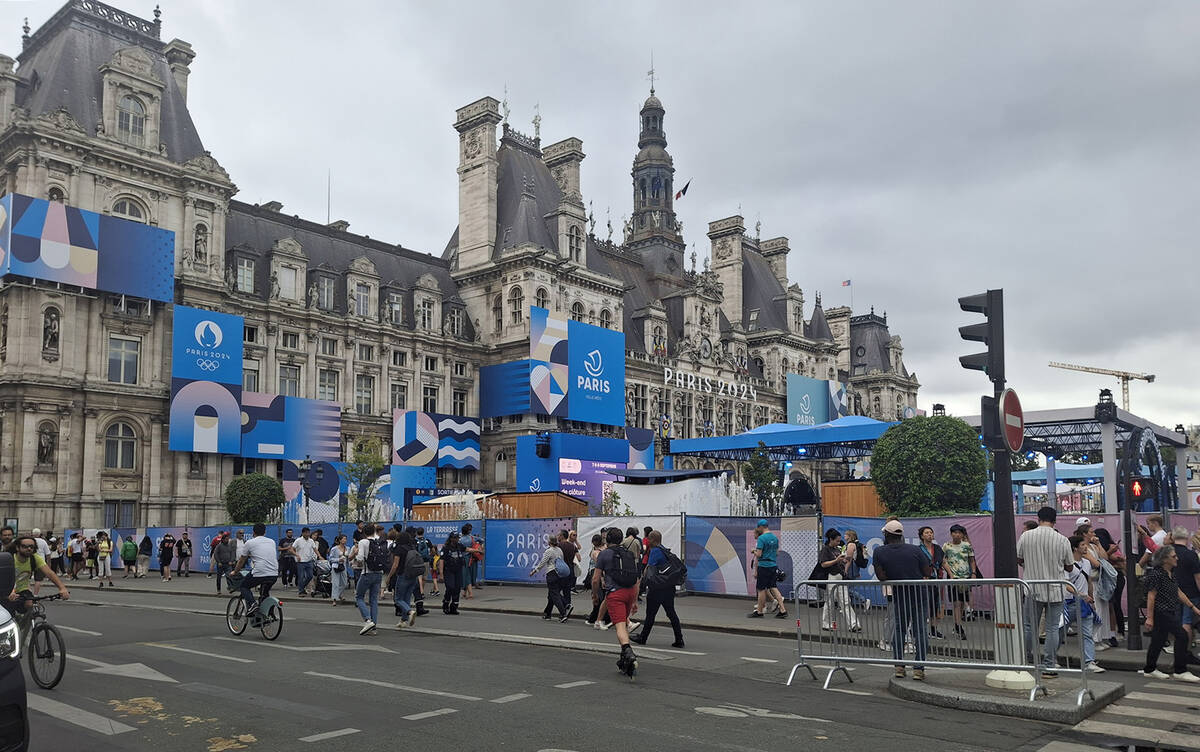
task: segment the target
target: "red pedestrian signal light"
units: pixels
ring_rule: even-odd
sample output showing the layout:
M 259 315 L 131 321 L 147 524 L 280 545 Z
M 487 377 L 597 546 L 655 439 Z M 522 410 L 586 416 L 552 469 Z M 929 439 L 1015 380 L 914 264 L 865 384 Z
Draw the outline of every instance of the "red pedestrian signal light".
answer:
M 1156 479 L 1152 477 L 1137 476 L 1127 479 L 1125 486 L 1127 503 L 1131 505 L 1136 505 L 1153 498 L 1157 495 L 1158 487 Z

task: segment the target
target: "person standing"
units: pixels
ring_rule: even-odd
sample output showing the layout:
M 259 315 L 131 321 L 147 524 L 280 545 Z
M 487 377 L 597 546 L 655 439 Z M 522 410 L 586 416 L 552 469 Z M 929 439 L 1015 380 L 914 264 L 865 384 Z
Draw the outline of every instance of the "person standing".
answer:
M 50 547 L 40 528 L 34 527 L 31 532 L 36 542 L 38 555 L 42 557 L 43 561 L 50 563 Z M 33 591 L 35 596 L 39 593 L 41 580 L 45 579 L 40 570 L 34 571 L 34 586 Z
M 431 586 L 431 590 L 430 594 L 435 596 L 439 594 L 437 583 L 437 572 L 434 566 L 435 552 L 435 547 L 425 536 L 425 529 L 419 526 L 416 530 L 416 538 L 415 542 L 416 548 L 426 566 L 426 576 L 430 578 Z
M 84 566 L 84 556 L 85 546 L 81 533 L 73 533 L 68 544 L 67 549 L 70 560 L 70 576 L 72 580 L 78 580 L 78 575 Z
M 1023 568 L 1023 579 L 1034 581 L 1045 580 L 1062 581 L 1063 585 L 1034 585 L 1031 590 L 1035 606 L 1031 622 L 1025 624 L 1025 644 L 1035 650 L 1037 643 L 1033 630 L 1044 616 L 1046 626 L 1042 660 L 1042 678 L 1057 678 L 1059 638 L 1058 625 L 1062 623 L 1064 594 L 1068 572 L 1073 570 L 1075 562 L 1069 540 L 1056 530 L 1057 510 L 1045 505 L 1038 510 L 1038 527 L 1023 533 L 1017 541 L 1017 561 Z
M 976 567 L 975 553 L 971 543 L 965 540 L 966 530 L 961 524 L 953 524 L 950 529 L 951 541 L 943 546 L 944 557 L 942 566 L 948 578 L 952 580 L 967 580 L 973 578 Z M 966 585 L 952 585 L 946 589 L 952 605 L 955 632 L 961 640 L 967 640 L 964 624 L 964 610 L 969 602 L 970 594 L 970 587 Z
M 213 536 L 209 543 L 210 549 L 210 563 L 207 576 L 210 578 L 214 575 L 216 560 L 215 554 L 218 546 L 225 538 L 229 534 L 225 531 L 220 531 L 217 535 Z
M 330 548 L 328 558 L 331 569 L 331 604 L 336 606 L 343 602 L 342 595 L 348 585 L 348 568 L 347 564 L 348 554 L 346 547 L 346 536 L 342 534 L 337 534 L 334 539 L 333 544 Z
M 176 572 L 177 576 L 190 577 L 190 562 L 193 552 L 193 543 L 190 538 L 188 532 L 184 531 L 176 545 L 176 557 L 178 561 Z
M 390 554 L 387 548 L 387 542 L 378 534 L 375 524 L 368 523 L 362 528 L 363 536 L 355 546 L 354 560 L 359 563 L 361 573 L 358 578 L 356 589 L 356 604 L 364 622 L 359 634 L 362 636 L 375 634 L 378 620 L 378 603 L 383 578 L 390 565 Z
M 845 543 L 843 552 L 847 559 L 846 570 L 844 576 L 844 580 L 858 580 L 868 564 L 864 543 L 860 542 L 856 531 L 852 529 L 847 529 L 842 532 Z M 848 590 L 852 607 L 861 607 L 865 611 L 870 609 L 871 603 L 870 599 L 861 595 L 858 588 L 851 586 Z
M 414 545 L 414 540 L 409 532 L 404 531 L 397 534 L 393 548 L 392 566 L 389 575 L 389 579 L 394 578 L 395 583 L 393 587 L 395 611 L 400 620 L 396 625 L 397 630 L 406 626 L 411 626 L 415 623 L 416 611 L 415 607 L 411 602 L 423 572 L 423 562 Z
M 657 587 L 653 585 L 646 585 L 647 612 L 638 636 L 631 638 L 632 642 L 645 645 L 653 628 L 655 619 L 660 608 L 665 612 L 673 630 L 675 640 L 671 647 L 680 648 L 685 647 L 680 621 L 675 608 L 675 584 L 665 584 Z M 668 564 L 668 549 L 662 546 L 661 532 L 652 530 L 647 536 L 647 562 L 644 572 L 653 572 Z
M 1148 648 L 1146 663 L 1142 672 L 1144 676 L 1165 680 L 1169 676 L 1158 670 L 1157 665 L 1160 653 L 1170 637 L 1174 638 L 1174 661 L 1173 672 L 1168 678 L 1189 683 L 1200 683 L 1200 678 L 1187 671 L 1188 660 L 1191 655 L 1186 634 L 1179 620 L 1180 608 L 1187 608 L 1194 616 L 1200 614 L 1200 605 L 1188 598 L 1174 578 L 1173 572 L 1179 560 L 1175 546 L 1162 546 L 1153 552 L 1151 561 L 1152 567 L 1147 573 L 1143 581 L 1147 599 L 1145 627 L 1151 632 L 1151 640 Z
M 280 584 L 284 587 L 289 587 L 295 582 L 297 573 L 296 560 L 292 547 L 296 540 L 291 529 L 287 529 L 284 536 L 278 543 L 278 558 L 280 577 Z
M 132 574 L 136 579 L 137 573 L 137 565 L 138 547 L 132 535 L 127 535 L 120 547 L 120 554 L 124 567 L 123 579 L 127 578 Z
M 1095 645 L 1093 633 L 1097 616 L 1093 573 L 1099 566 L 1099 561 L 1095 557 L 1087 537 L 1080 535 L 1073 535 L 1069 539 L 1075 564 L 1068 576 L 1072 597 L 1064 601 L 1063 628 L 1076 624 L 1082 638 L 1082 658 L 1084 669 L 1093 672 L 1101 672 L 1105 671 L 1095 661 Z
M 891 642 L 896 678 L 905 678 L 907 669 L 903 662 L 905 635 L 911 630 L 914 642 L 913 680 L 924 681 L 924 662 L 926 658 L 928 643 L 926 619 L 929 612 L 928 598 L 922 585 L 892 585 L 891 608 L 893 612 Z M 885 544 L 874 549 L 873 560 L 876 576 L 881 582 L 922 580 L 933 574 L 927 558 L 918 547 L 904 542 L 902 523 L 898 520 L 890 520 L 882 528 Z
M 301 537 L 293 543 L 292 550 L 296 558 L 298 598 L 308 596 L 307 589 L 313 578 L 315 565 L 318 556 L 318 545 L 311 535 L 309 527 L 303 527 L 301 533 Z
M 154 552 L 154 546 L 151 537 L 145 533 L 139 544 L 137 562 L 137 572 L 136 577 L 140 578 L 144 577 L 148 574 L 150 565 L 150 559 Z
M 638 557 L 632 549 L 622 544 L 621 530 L 613 528 L 606 532 L 607 547 L 597 556 L 597 569 L 601 578 L 601 586 L 604 591 L 609 615 L 615 628 L 616 636 L 621 652 L 617 665 L 619 670 L 632 676 L 637 668 L 637 657 L 631 648 L 629 621 L 631 616 L 636 613 L 638 585 L 637 575 Z
M 1123 606 L 1122 597 L 1126 583 L 1125 569 L 1126 565 L 1126 560 L 1122 551 L 1106 528 L 1095 528 L 1095 533 L 1097 541 L 1105 553 L 1111 565 L 1116 571 L 1116 582 L 1112 596 L 1109 601 L 1111 614 L 1109 621 L 1116 633 L 1107 641 L 1108 647 L 1118 647 L 1120 639 L 1124 639 L 1126 635 L 1126 622 Z
M 102 531 L 97 533 L 97 579 L 101 580 L 98 587 L 102 588 L 106 578 L 110 589 L 114 586 L 112 579 L 112 569 L 113 543 L 106 532 Z
M 473 527 L 471 523 L 465 523 L 462 527 L 462 534 L 459 541 L 468 555 L 464 563 L 463 578 L 463 588 L 467 599 L 473 598 L 473 588 L 479 584 L 479 573 L 480 563 L 483 558 L 483 545 L 481 540 L 473 534 Z
M 778 588 L 777 556 L 779 545 L 778 538 L 769 531 L 767 519 L 760 519 L 756 526 L 756 546 L 753 554 L 756 573 L 756 585 L 757 599 L 755 608 L 747 617 L 752 618 L 762 618 L 768 597 L 778 605 L 777 618 L 787 618 L 786 604 Z
M 843 624 L 852 632 L 862 631 L 857 618 L 850 605 L 846 588 L 832 584 L 843 580 L 847 558 L 841 549 L 842 539 L 839 530 L 831 528 L 825 532 L 825 543 L 818 555 L 818 566 L 824 570 L 828 584 L 822 614 L 822 629 L 826 631 L 835 631 L 839 613 Z
M 560 622 L 565 622 L 568 617 L 568 609 L 567 604 L 563 602 L 560 580 L 566 578 L 569 568 L 564 558 L 562 549 L 558 545 L 558 540 L 549 540 L 547 546 L 538 562 L 528 574 L 532 577 L 544 570 L 547 589 L 547 601 L 542 616 L 542 620 L 550 620 L 554 609 L 558 609 L 560 616 Z
M 1187 544 L 1190 534 L 1186 527 L 1176 525 L 1172 531 L 1172 540 L 1176 555 L 1176 564 L 1173 571 L 1174 578 L 1181 592 L 1190 603 L 1200 604 L 1200 558 L 1195 551 L 1188 549 Z M 1190 645 L 1194 636 L 1196 623 L 1192 610 L 1181 603 L 1180 614 L 1180 622 Z
M 174 555 L 175 541 L 174 536 L 167 532 L 160 541 L 158 553 L 158 559 L 160 566 L 160 577 L 162 581 L 166 582 L 171 580 L 171 565 Z
M 216 573 L 216 586 L 217 594 L 221 593 L 223 583 L 226 579 L 227 575 L 234 571 L 234 566 L 239 558 L 237 543 L 228 532 L 223 532 L 218 538 L 218 543 L 211 554 Z
M 238 529 L 236 533 L 235 543 L 237 548 L 237 555 L 239 560 L 244 554 L 244 550 L 247 543 L 245 536 L 244 530 Z
M 441 550 L 441 554 L 437 561 L 437 565 L 443 582 L 443 613 L 451 615 L 458 615 L 459 600 L 464 580 L 464 569 L 466 565 L 466 551 L 460 541 L 459 533 L 451 532 Z
M 923 526 L 918 529 L 919 547 L 931 569 L 931 579 L 941 579 L 944 567 L 945 552 L 943 548 L 935 542 L 935 536 L 932 526 Z M 938 629 L 938 623 L 942 614 L 941 587 L 931 589 L 927 599 L 930 604 L 930 612 L 929 633 L 931 638 L 938 639 L 945 639 L 945 635 Z

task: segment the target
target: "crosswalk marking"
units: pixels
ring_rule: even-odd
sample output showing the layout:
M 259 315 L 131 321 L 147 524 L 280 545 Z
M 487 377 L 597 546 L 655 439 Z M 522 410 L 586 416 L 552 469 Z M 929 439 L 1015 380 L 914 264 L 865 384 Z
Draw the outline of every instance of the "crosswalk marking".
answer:
M 1126 706 L 1114 704 L 1103 709 L 1098 715 L 1110 714 L 1138 718 L 1146 718 L 1155 720 L 1168 721 L 1175 723 L 1193 723 L 1197 721 L 1197 715 L 1193 712 L 1181 712 L 1165 710 L 1157 708 Z
M 595 684 L 593 681 L 582 680 L 580 681 L 568 682 L 566 683 L 555 685 L 556 688 L 565 689 L 580 687 Z
M 1091 720 L 1085 720 L 1075 726 L 1075 730 L 1087 733 L 1102 734 L 1122 738 L 1126 738 L 1150 742 L 1158 746 L 1167 746 L 1181 749 L 1196 748 L 1198 741 L 1194 734 L 1165 731 L 1153 728 Z
M 40 694 L 31 692 L 27 696 L 27 702 L 28 708 L 48 715 L 52 717 L 102 734 L 111 736 L 137 730 L 133 727 L 91 712 L 51 699 Z
M 302 742 L 311 743 L 322 741 L 352 734 L 359 733 L 361 730 L 354 728 L 345 728 L 337 730 L 315 734 L 297 739 Z
M 449 708 L 444 708 L 435 710 L 401 717 L 405 720 L 414 721 L 459 712 L 455 709 Z
M 1195 707 L 1200 701 L 1198 688 L 1173 681 L 1150 682 L 1116 702 L 1104 708 L 1091 718 L 1077 724 L 1071 729 L 1079 733 L 1102 735 L 1108 741 L 1119 740 L 1123 743 L 1186 750 L 1200 750 L 1200 737 L 1184 729 L 1196 719 L 1195 711 L 1186 712 L 1171 706 Z M 1048 745 L 1038 752 L 1072 752 L 1073 748 L 1068 746 L 1054 747 Z M 1094 747 L 1081 747 L 1080 749 L 1097 749 Z
M 1162 694 L 1143 692 L 1133 692 L 1126 695 L 1126 699 L 1154 702 L 1158 703 L 1191 706 L 1196 705 L 1197 701 L 1196 697 L 1181 696 Z
M 533 696 L 527 693 L 517 693 L 490 700 L 490 703 L 503 704 L 527 698 Z

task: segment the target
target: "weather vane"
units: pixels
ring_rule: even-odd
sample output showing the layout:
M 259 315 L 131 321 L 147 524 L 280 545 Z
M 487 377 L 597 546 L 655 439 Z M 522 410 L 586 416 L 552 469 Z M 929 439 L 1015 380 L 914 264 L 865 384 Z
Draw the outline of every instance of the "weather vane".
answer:
M 654 66 L 653 51 L 651 51 L 651 66 L 647 74 L 647 76 L 650 82 L 650 92 L 652 96 L 655 92 L 654 84 L 655 80 L 655 71 Z

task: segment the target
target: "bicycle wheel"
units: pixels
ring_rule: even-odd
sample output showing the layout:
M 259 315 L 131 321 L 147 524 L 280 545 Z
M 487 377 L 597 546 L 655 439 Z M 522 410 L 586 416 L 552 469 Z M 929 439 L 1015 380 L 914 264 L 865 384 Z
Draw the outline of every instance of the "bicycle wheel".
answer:
M 261 633 L 265 639 L 273 641 L 277 639 L 282 631 L 283 621 L 283 613 L 281 608 L 277 605 L 271 605 L 268 610 L 265 617 L 260 625 Z
M 227 626 L 230 632 L 235 635 L 241 635 L 245 630 L 248 622 L 245 603 L 240 595 L 231 598 L 228 603 L 226 611 L 226 620 Z
M 34 627 L 30 635 L 28 660 L 30 672 L 38 686 L 44 689 L 51 689 L 58 684 L 64 674 L 66 654 L 65 644 L 58 629 L 42 621 Z

